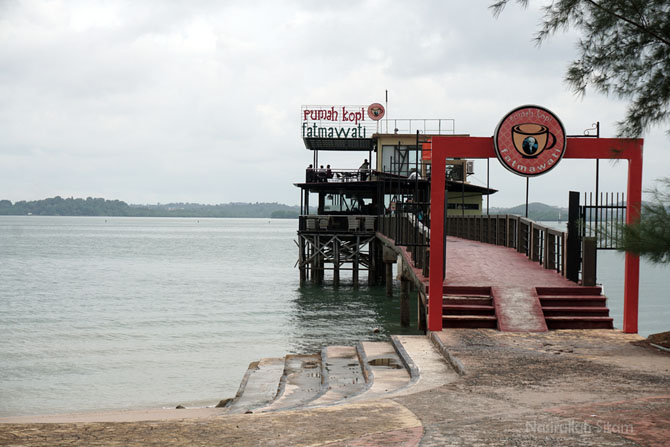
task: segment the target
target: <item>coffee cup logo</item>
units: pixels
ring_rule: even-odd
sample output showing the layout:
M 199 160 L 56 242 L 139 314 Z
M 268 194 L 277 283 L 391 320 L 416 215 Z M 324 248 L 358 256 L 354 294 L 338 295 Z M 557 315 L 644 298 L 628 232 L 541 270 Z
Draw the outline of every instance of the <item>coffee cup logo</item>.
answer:
M 377 121 L 381 120 L 383 117 L 385 113 L 384 107 L 381 104 L 377 103 L 372 103 L 368 108 L 368 115 L 372 120 Z
M 532 123 L 526 123 L 513 126 L 512 131 L 512 139 L 515 149 L 525 158 L 535 158 L 546 149 L 550 149 L 554 147 L 557 140 L 555 135 L 549 131 L 548 127 L 543 125 Z M 547 143 L 551 140 L 550 144 Z
M 563 157 L 567 146 L 567 139 L 564 127 L 556 115 L 546 108 L 535 105 L 525 105 L 516 108 L 509 112 L 499 123 L 494 134 L 493 142 L 496 156 L 505 168 L 516 174 L 528 177 L 542 175 L 553 169 Z

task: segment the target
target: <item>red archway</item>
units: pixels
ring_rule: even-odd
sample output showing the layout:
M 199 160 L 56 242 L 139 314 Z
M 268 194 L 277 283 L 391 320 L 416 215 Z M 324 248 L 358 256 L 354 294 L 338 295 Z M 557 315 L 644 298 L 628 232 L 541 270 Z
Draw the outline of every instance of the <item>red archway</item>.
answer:
M 642 157 L 643 139 L 586 138 L 568 137 L 564 158 L 587 159 L 628 159 L 627 204 L 626 222 L 630 224 L 638 220 L 640 211 L 642 190 Z M 431 216 L 443 216 L 444 210 L 446 157 L 475 158 L 496 158 L 493 137 L 432 137 Z M 443 243 L 445 235 L 443 219 L 434 217 L 431 222 L 428 327 L 429 331 L 442 331 L 442 299 L 443 279 L 442 274 L 444 250 Z M 626 252 L 625 259 L 624 307 L 623 329 L 624 333 L 638 333 L 639 256 Z

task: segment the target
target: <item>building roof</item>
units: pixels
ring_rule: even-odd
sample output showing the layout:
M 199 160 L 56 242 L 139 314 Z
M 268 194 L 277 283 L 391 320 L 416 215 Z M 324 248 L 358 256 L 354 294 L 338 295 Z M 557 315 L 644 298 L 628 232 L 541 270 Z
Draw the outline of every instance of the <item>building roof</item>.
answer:
M 311 138 L 305 137 L 303 141 L 307 149 L 321 151 L 363 151 L 368 152 L 374 150 L 374 139 L 370 138 L 336 138 L 314 137 Z
M 420 188 L 428 188 L 430 181 L 425 179 L 412 180 L 402 177 L 388 175 L 376 180 L 333 182 L 308 182 L 294 183 L 295 186 L 304 189 L 308 189 L 313 192 L 351 192 L 367 190 L 376 190 L 381 183 L 386 183 L 385 190 L 389 192 L 394 189 L 400 190 L 405 189 L 409 190 L 414 188 L 415 181 L 419 183 Z M 464 183 L 455 181 L 447 181 L 447 190 L 451 192 L 457 192 L 476 193 L 484 195 L 493 194 L 499 191 L 498 190 L 468 183 Z

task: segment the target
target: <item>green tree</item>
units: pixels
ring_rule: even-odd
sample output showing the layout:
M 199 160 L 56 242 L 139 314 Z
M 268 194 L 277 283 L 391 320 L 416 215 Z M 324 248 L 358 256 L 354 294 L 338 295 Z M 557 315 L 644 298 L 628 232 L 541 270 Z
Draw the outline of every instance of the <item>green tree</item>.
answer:
M 625 119 L 618 123 L 618 134 L 622 137 L 640 137 L 651 125 L 665 123 L 670 117 L 670 0 L 556 0 L 543 7 L 543 19 L 539 30 L 534 37 L 538 46 L 556 31 L 573 27 L 583 32 L 579 43 L 580 57 L 569 65 L 565 79 L 575 92 L 584 95 L 588 85 L 603 93 L 610 94 L 629 101 Z M 654 262 L 670 263 L 670 177 L 659 180 L 664 190 L 657 187 L 653 192 L 653 200 L 642 207 L 640 221 L 622 228 L 622 245 L 624 250 L 639 254 Z M 510 0 L 498 0 L 490 6 L 497 18 Z M 515 0 L 525 8 L 529 0 Z
M 657 181 L 661 185 L 651 191 L 653 200 L 643 205 L 639 222 L 634 225 L 624 225 L 621 232 L 621 245 L 623 250 L 639 254 L 656 263 L 670 263 L 670 176 Z
M 566 81 L 576 93 L 583 95 L 589 86 L 605 94 L 611 94 L 629 101 L 625 119 L 618 123 L 619 137 L 639 137 L 652 125 L 666 122 L 670 116 L 670 0 L 555 0 L 542 8 L 543 16 L 539 31 L 535 34 L 535 42 L 539 45 L 557 31 L 572 27 L 581 31 L 583 35 L 579 42 L 579 57 L 568 66 Z M 499 16 L 510 0 L 498 0 L 490 6 L 495 16 Z M 529 0 L 515 0 L 525 8 Z

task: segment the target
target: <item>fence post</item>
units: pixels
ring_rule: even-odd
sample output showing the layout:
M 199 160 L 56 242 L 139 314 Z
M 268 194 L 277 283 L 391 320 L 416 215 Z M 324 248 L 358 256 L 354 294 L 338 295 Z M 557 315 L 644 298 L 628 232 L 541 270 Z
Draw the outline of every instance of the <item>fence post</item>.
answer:
M 568 228 L 566 255 L 566 267 L 565 274 L 566 278 L 574 282 L 578 282 L 579 278 L 580 255 L 580 251 L 579 216 L 579 192 L 569 191 L 569 205 Z
M 585 237 L 582 241 L 582 251 L 583 255 L 582 262 L 582 286 L 596 286 L 596 237 Z

